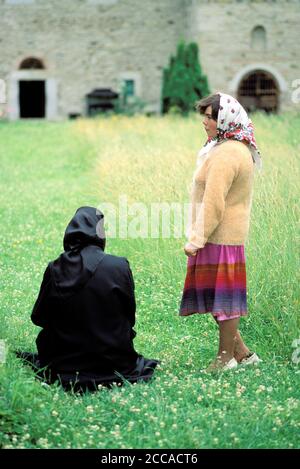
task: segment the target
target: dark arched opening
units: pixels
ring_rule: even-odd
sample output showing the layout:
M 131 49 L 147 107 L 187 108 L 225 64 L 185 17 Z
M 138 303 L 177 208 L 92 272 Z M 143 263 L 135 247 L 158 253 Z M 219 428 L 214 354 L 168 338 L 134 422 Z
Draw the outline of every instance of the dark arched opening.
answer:
M 19 95 L 20 117 L 23 118 L 44 118 L 45 116 L 46 99 L 45 86 L 45 80 L 41 79 L 37 79 L 23 79 L 19 81 Z M 19 67 L 22 70 L 41 70 L 45 69 L 43 62 L 39 59 L 34 57 L 28 57 L 22 61 Z
M 238 90 L 238 99 L 247 111 L 262 110 L 266 112 L 278 112 L 279 106 L 279 89 L 275 79 L 271 73 L 260 70 L 259 70 L 248 73 L 241 81 Z
M 45 69 L 45 67 L 41 59 L 39 59 L 35 57 L 29 57 L 25 59 L 20 63 L 19 69 L 27 69 L 25 70 L 32 69 Z

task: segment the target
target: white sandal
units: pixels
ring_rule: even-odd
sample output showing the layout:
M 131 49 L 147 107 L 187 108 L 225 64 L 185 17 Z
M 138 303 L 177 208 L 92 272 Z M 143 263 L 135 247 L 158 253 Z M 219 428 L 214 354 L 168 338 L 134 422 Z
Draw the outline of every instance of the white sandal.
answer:
M 224 371 L 236 368 L 238 364 L 237 360 L 234 358 L 233 358 L 227 362 L 222 368 L 223 371 L 224 369 Z
M 258 356 L 256 353 L 250 353 L 252 354 L 248 356 L 243 359 L 240 363 L 240 365 L 256 365 L 262 361 Z

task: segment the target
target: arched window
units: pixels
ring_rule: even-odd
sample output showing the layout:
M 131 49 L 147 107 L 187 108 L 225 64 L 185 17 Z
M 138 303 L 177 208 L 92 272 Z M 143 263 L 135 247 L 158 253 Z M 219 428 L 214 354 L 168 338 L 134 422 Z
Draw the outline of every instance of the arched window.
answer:
M 43 69 L 45 68 L 43 62 L 39 59 L 34 57 L 30 57 L 25 59 L 20 63 L 19 69 Z
M 267 45 L 266 42 L 267 42 L 266 37 L 266 31 L 264 27 L 262 26 L 258 26 L 254 27 L 251 33 L 251 47 L 253 50 L 260 51 L 265 50 Z

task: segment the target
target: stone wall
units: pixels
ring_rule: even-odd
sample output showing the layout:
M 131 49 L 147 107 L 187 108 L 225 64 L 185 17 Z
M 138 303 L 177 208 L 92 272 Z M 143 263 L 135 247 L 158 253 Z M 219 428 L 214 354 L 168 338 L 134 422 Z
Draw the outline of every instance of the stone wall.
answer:
M 244 75 L 252 70 L 261 69 L 268 71 L 274 76 L 281 91 L 280 98 L 281 109 L 296 108 L 291 98 L 293 90 L 292 82 L 300 77 L 300 50 L 299 46 L 300 4 L 299 0 L 252 1 L 248 0 L 240 1 L 230 0 L 216 1 L 194 0 L 190 2 L 188 14 L 190 27 L 188 34 L 188 38 L 197 42 L 200 49 L 201 63 L 204 71 L 208 76 L 212 91 L 221 90 L 235 95 L 240 81 Z M 251 31 L 257 26 L 263 26 L 266 32 L 266 41 L 265 48 L 253 48 L 251 44 Z
M 122 78 L 135 78 L 137 95 L 147 103 L 149 110 L 159 111 L 161 90 L 162 70 L 167 64 L 171 53 L 175 52 L 178 41 L 182 38 L 199 43 L 201 64 L 213 91 L 222 90 L 235 95 L 241 78 L 249 71 L 262 68 L 272 73 L 280 89 L 281 110 L 296 106 L 291 102 L 292 82 L 300 77 L 299 27 L 300 21 L 300 0 L 254 1 L 246 0 L 62 0 L 0 0 L 0 45 L 1 49 L 0 76 L 7 83 L 9 115 L 13 118 L 18 118 L 18 79 L 47 79 L 48 104 L 46 118 L 65 117 L 72 113 L 85 114 L 85 95 L 95 88 L 107 88 L 119 90 Z M 45 63 L 45 70 L 18 71 L 21 60 L 31 56 L 40 58 Z M 251 31 L 257 26 L 264 26 L 266 33 L 266 46 L 261 49 L 251 46 Z
M 0 0 L 0 40 L 1 50 L 0 77 L 5 79 L 10 84 L 12 79 L 18 80 L 18 74 L 12 74 L 18 70 L 20 62 L 25 58 L 32 56 L 42 58 L 46 67 L 45 76 L 56 80 L 57 86 L 58 115 L 64 117 L 71 113 L 85 113 L 85 95 L 95 88 L 105 87 L 119 89 L 121 77 L 133 75 L 137 82 L 137 91 L 141 98 L 148 103 L 148 108 L 158 111 L 160 106 L 160 100 L 162 69 L 168 62 L 170 54 L 175 51 L 177 42 L 184 35 L 183 0 L 36 0 L 31 3 L 22 4 L 22 0 L 17 0 L 19 4 L 11 4 L 4 0 Z M 11 97 L 11 106 L 16 106 L 17 99 L 15 87 Z M 42 72 L 36 74 L 41 77 Z

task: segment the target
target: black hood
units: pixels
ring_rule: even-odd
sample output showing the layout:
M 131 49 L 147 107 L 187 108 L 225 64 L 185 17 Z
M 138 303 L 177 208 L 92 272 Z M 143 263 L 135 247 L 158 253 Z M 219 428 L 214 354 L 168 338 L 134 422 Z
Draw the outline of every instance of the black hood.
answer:
M 63 245 L 65 252 L 70 251 L 79 251 L 86 246 L 93 245 L 100 247 L 103 251 L 105 248 L 104 215 L 97 209 L 92 207 L 81 207 L 76 212 L 74 216 L 71 220 L 66 229 L 63 242 Z
M 52 277 L 58 296 L 63 297 L 69 297 L 83 287 L 93 274 L 104 256 L 105 241 L 106 243 L 104 228 L 104 216 L 98 209 L 91 207 L 81 207 L 76 212 L 66 229 L 63 241 L 64 251 L 54 262 L 50 263 Z

